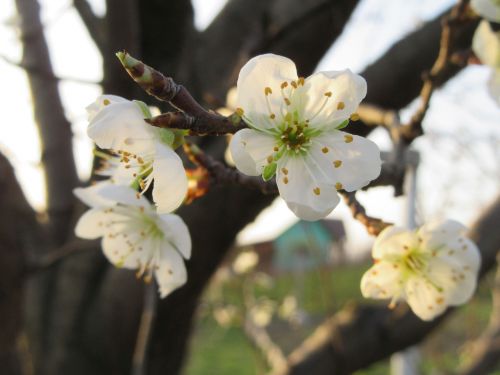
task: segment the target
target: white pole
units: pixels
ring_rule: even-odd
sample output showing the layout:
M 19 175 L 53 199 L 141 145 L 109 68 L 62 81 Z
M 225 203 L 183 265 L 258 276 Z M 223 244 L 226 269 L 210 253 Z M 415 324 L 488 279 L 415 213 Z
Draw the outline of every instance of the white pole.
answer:
M 411 150 L 409 150 L 406 156 L 407 163 L 404 189 L 406 197 L 405 218 L 405 224 L 408 229 L 414 229 L 416 226 L 416 201 L 417 187 L 416 174 L 418 163 L 418 152 Z M 419 373 L 420 354 L 417 346 L 413 346 L 406 349 L 406 350 L 393 354 L 390 359 L 390 371 L 391 375 L 418 375 Z

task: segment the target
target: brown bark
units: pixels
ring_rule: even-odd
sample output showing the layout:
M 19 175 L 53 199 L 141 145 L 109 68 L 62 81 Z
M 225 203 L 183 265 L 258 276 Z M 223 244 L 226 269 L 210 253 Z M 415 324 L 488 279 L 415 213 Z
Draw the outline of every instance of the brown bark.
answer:
M 37 231 L 34 213 L 28 204 L 17 182 L 12 168 L 5 157 L 0 154 L 0 199 L 0 259 L 0 321 L 2 325 L 0 337 L 0 367 L 5 374 L 14 375 L 22 374 L 23 366 L 20 345 L 21 336 L 23 332 L 24 292 L 24 282 L 27 248 L 34 246 L 35 238 L 32 234 Z

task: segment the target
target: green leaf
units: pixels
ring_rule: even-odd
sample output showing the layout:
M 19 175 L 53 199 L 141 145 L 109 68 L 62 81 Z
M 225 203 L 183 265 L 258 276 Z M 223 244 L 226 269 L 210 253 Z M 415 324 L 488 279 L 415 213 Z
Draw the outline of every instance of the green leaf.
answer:
M 176 129 L 172 129 L 174 130 L 170 130 L 174 133 L 174 138 L 173 142 L 171 146 L 174 150 L 176 149 L 185 143 L 185 141 L 184 137 L 188 135 L 189 131 L 190 130 Z
M 170 147 L 173 148 L 175 137 L 174 131 L 167 129 L 162 129 L 164 128 L 160 129 L 159 130 L 160 138 L 162 142 L 166 144 Z
M 349 123 L 349 119 L 347 119 L 344 121 L 335 128 L 339 130 L 345 128 Z
M 264 181 L 268 181 L 275 175 L 277 168 L 277 163 L 274 162 L 269 164 L 264 168 L 262 175 Z
M 141 110 L 143 114 L 144 118 L 150 119 L 152 116 L 150 111 L 149 108 L 146 103 L 143 102 L 138 100 L 133 100 L 139 107 Z

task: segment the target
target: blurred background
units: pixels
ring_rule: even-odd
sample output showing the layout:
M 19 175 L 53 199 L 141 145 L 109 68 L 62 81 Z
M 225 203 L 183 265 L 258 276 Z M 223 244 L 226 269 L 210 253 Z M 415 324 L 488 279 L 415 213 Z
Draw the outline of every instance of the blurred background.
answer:
M 397 327 L 397 322 L 419 328 L 403 305 L 391 319 L 383 305 L 362 301 L 358 282 L 370 263 L 371 238 L 342 203 L 328 219 L 313 223 L 298 221 L 282 200 L 237 188 L 220 187 L 181 211 L 193 235 L 194 257 L 188 264 L 189 283 L 163 301 L 148 302 L 146 287 L 129 271 L 112 269 L 99 252 L 99 243 L 83 243 L 73 237 L 73 224 L 84 209 L 72 198 L 72 188 L 86 184 L 93 173 L 93 145 L 86 135 L 86 108 L 101 92 L 142 100 L 165 111 L 169 107 L 142 93 L 124 72 L 113 54 L 122 48 L 181 83 L 207 108 L 227 107 L 226 94 L 235 83 L 240 67 L 253 55 L 272 51 L 292 58 L 304 77 L 318 70 L 351 69 L 368 79 L 367 103 L 397 112 L 404 124 L 418 108 L 422 74 L 431 68 L 439 50 L 440 18 L 457 2 L 448 0 L 306 0 L 169 0 L 15 0 L 3 0 L 0 9 L 0 101 L 4 117 L 0 132 L 2 202 L 0 246 L 0 267 L 7 269 L 0 281 L 0 323 L 8 328 L 0 341 L 0 363 L 4 360 L 6 374 L 28 373 L 41 374 L 265 374 L 287 358 L 295 364 L 287 373 L 386 374 L 391 370 L 389 355 L 411 344 L 421 343 L 406 361 L 417 361 L 408 374 L 467 373 L 481 357 L 479 341 L 490 332 L 495 311 L 492 301 L 494 274 L 485 276 L 474 300 L 441 324 L 425 325 L 421 335 L 403 330 L 399 337 L 379 338 L 386 348 L 367 355 L 371 347 L 362 334 L 347 346 L 343 335 L 363 331 L 363 324 Z M 486 91 L 490 68 L 479 65 L 454 67 L 432 98 L 423 126 L 425 134 L 410 145 L 414 161 L 408 165 L 404 194 L 395 196 L 402 186 L 382 186 L 356 194 L 370 215 L 401 224 L 419 223 L 438 218 L 453 218 L 475 228 L 494 209 L 500 183 L 500 108 Z M 296 352 L 308 336 L 327 324 L 337 342 L 332 352 L 300 357 Z M 362 123 L 351 124 L 346 131 L 370 136 L 388 156 L 394 151 L 387 130 Z M 141 359 L 137 335 L 145 311 L 154 312 L 148 344 Z M 490 233 L 487 269 L 493 268 L 500 222 L 490 219 L 488 228 L 478 234 Z M 225 140 L 207 137 L 197 141 L 210 155 L 223 159 Z M 461 50 L 469 50 L 474 21 L 458 37 Z M 347 331 L 341 316 L 353 320 Z M 326 363 L 311 358 L 328 356 Z M 493 374 L 495 364 L 483 373 Z

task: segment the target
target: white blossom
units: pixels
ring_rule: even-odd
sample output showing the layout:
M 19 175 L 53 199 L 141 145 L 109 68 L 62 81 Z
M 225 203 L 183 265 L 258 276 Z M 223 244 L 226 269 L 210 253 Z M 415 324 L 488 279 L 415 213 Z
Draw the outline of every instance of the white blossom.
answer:
M 471 0 L 471 6 L 477 14 L 486 19 L 493 22 L 500 22 L 500 0 Z
M 187 226 L 179 216 L 171 214 L 157 214 L 153 206 L 142 196 L 137 197 L 137 193 L 129 187 L 112 184 L 108 182 L 102 182 L 88 188 L 78 188 L 74 191 L 76 196 L 91 207 L 78 221 L 75 230 L 77 236 L 86 239 L 94 239 L 102 237 L 102 247 L 104 254 L 114 266 L 130 269 L 137 269 L 137 277 L 144 277 L 145 281 L 151 281 L 154 276 L 158 284 L 160 294 L 162 298 L 184 284 L 187 280 L 187 274 L 183 259 L 189 259 L 191 254 L 191 240 Z
M 166 136 L 174 137 L 168 130 L 155 128 L 147 124 L 143 119 L 148 115 L 142 111 L 146 109 L 139 103 L 130 101 L 116 96 L 106 95 L 100 97 L 87 108 L 89 120 L 88 134 L 100 148 L 113 150 L 119 157 L 108 159 L 108 169 L 101 173 L 110 176 L 115 183 L 131 185 L 136 182 L 141 192 L 145 192 L 154 180 L 152 196 L 159 213 L 168 213 L 179 207 L 186 195 L 188 182 L 182 162 L 180 158 L 171 147 Z
M 499 106 L 500 104 L 500 32 L 496 32 L 492 30 L 489 22 L 482 20 L 475 32 L 473 39 L 473 50 L 476 55 L 481 61 L 484 64 L 490 67 L 492 71 L 488 84 L 489 93 Z
M 447 221 L 430 223 L 415 231 L 410 231 L 392 226 L 385 229 L 377 238 L 373 248 L 372 253 L 375 263 L 364 275 L 361 281 L 361 290 L 364 297 L 380 299 L 391 299 L 390 307 L 400 300 L 406 300 L 414 313 L 423 320 L 431 320 L 445 311 L 448 306 L 455 306 L 467 302 L 471 297 L 476 287 L 478 273 L 480 265 L 480 254 L 475 244 L 462 235 L 466 228 L 456 221 Z
M 364 138 L 340 131 L 366 95 L 366 83 L 364 79 L 348 70 L 316 73 L 306 79 L 298 77 L 294 63 L 287 58 L 270 54 L 266 54 L 251 59 L 240 72 L 237 84 L 237 110 L 250 128 L 236 132 L 230 143 L 230 150 L 236 167 L 243 173 L 254 176 L 262 175 L 266 181 L 275 175 L 280 194 L 292 211 L 299 217 L 306 220 L 318 220 L 328 215 L 339 202 L 337 190 L 342 189 L 352 191 L 364 186 L 379 175 L 381 162 L 379 149 L 374 143 Z

